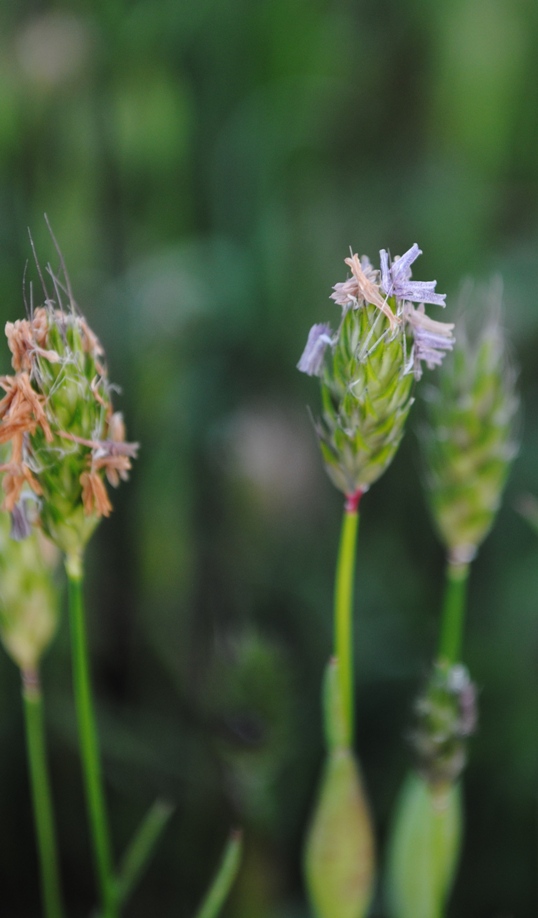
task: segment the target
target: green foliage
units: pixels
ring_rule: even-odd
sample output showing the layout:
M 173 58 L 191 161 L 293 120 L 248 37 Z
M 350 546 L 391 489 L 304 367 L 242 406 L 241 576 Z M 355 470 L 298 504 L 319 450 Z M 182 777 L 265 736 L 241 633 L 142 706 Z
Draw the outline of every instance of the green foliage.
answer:
M 287 658 L 283 649 L 262 634 L 250 630 L 228 638 L 228 646 L 221 648 L 207 674 L 207 709 L 210 716 L 220 727 L 216 746 L 220 757 L 228 772 L 228 780 L 233 784 L 238 814 L 236 818 L 243 825 L 255 827 L 259 830 L 274 831 L 276 815 L 275 795 L 281 773 L 288 763 L 297 741 L 292 731 L 294 725 L 293 686 Z

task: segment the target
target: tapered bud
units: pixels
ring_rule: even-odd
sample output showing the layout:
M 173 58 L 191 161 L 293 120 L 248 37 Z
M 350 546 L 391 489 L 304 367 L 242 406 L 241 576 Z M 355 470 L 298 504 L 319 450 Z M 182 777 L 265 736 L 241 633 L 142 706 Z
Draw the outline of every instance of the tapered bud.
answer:
M 53 637 L 58 623 L 59 607 L 57 590 L 53 578 L 53 572 L 59 561 L 59 551 L 36 529 L 23 541 L 16 541 L 10 537 L 10 522 L 8 514 L 1 512 L 0 517 L 0 637 L 8 654 L 23 672 L 31 673 L 37 670 L 40 659 Z
M 397 806 L 390 840 L 386 887 L 389 918 L 437 918 L 445 913 L 445 907 L 453 882 L 460 850 L 462 817 L 460 788 L 458 783 L 433 786 L 417 773 L 411 773 L 404 784 Z
M 351 750 L 342 748 L 329 753 L 325 765 L 314 815 L 308 834 L 305 855 L 305 874 L 309 896 L 317 918 L 363 918 L 366 914 L 372 897 L 374 874 L 374 847 L 370 816 L 357 763 Z
M 366 915 L 372 897 L 375 866 L 374 840 L 370 815 L 357 760 L 347 744 L 348 740 L 340 693 L 337 661 L 332 659 L 325 674 L 324 693 L 325 730 L 328 751 L 313 817 L 308 833 L 305 851 L 305 875 L 309 896 L 317 918 L 361 918 Z

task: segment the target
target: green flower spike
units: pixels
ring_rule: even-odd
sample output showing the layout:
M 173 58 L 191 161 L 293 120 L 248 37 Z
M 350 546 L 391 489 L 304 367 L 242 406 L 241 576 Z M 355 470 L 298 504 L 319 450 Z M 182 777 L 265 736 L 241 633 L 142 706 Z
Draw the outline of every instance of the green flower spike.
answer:
M 516 388 L 516 373 L 509 359 L 505 336 L 500 324 L 498 305 L 494 303 L 493 317 L 485 324 L 473 345 L 461 333 L 452 358 L 441 370 L 438 389 L 434 390 L 428 404 L 429 424 L 423 439 L 429 501 L 436 526 L 453 564 L 465 564 L 471 561 L 493 524 L 511 462 L 517 452 L 515 427 L 519 404 Z M 486 298 L 499 300 L 493 289 Z
M 453 783 L 458 779 L 465 765 L 466 757 L 465 747 L 467 738 L 474 732 L 477 720 L 476 701 L 476 691 L 464 664 L 449 665 L 443 662 L 437 662 L 425 691 L 415 703 L 417 723 L 412 739 L 416 760 L 416 769 L 432 787 L 439 787 Z
M 343 308 L 341 324 L 335 337 L 327 324 L 314 325 L 297 368 L 308 374 L 321 376 L 322 416 L 316 427 L 326 469 L 335 486 L 347 496 L 363 492 L 382 475 L 394 457 L 402 438 L 407 417 L 413 401 L 411 394 L 413 376 L 421 377 L 421 359 L 430 367 L 441 362 L 444 353 L 452 347 L 452 325 L 434 321 L 425 315 L 423 302 L 444 305 L 444 295 L 433 293 L 434 283 L 410 282 L 410 265 L 421 253 L 416 245 L 390 265 L 386 251 L 380 251 L 382 272 L 374 270 L 367 258 L 355 255 L 345 260 L 352 272 L 352 278 L 335 285 L 331 298 Z M 410 301 L 422 303 L 416 311 Z M 328 348 L 331 352 L 330 360 L 325 360 Z
M 412 403 L 411 392 L 413 377 L 403 373 L 405 362 L 405 336 L 401 329 L 392 334 L 387 320 L 375 306 L 366 305 L 359 311 L 348 310 L 344 316 L 331 367 L 328 367 L 322 379 L 322 394 L 323 414 L 317 430 L 324 462 L 329 475 L 335 486 L 346 495 L 365 490 L 381 476 L 394 457 L 403 435 L 404 426 Z

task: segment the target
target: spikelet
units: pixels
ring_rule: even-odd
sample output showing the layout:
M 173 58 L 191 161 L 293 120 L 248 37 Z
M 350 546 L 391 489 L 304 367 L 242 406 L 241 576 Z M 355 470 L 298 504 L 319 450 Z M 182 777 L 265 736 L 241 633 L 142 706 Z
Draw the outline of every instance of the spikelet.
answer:
M 515 428 L 519 402 L 516 390 L 516 372 L 508 357 L 506 338 L 499 319 L 498 295 L 493 288 L 486 296 L 490 314 L 473 345 L 461 333 L 451 360 L 446 362 L 439 374 L 439 386 L 433 393 L 428 404 L 429 424 L 423 439 L 427 487 L 432 514 L 442 541 L 453 563 L 465 563 L 471 560 L 492 526 L 512 460 L 517 452 Z
M 413 377 L 420 380 L 423 360 L 430 369 L 440 364 L 453 344 L 452 325 L 432 320 L 424 312 L 424 302 L 444 306 L 445 295 L 435 293 L 436 282 L 411 282 L 411 265 L 422 252 L 415 243 L 402 257 L 391 262 L 386 251 L 381 251 L 381 272 L 373 268 L 366 256 L 360 258 L 355 254 L 345 260 L 352 273 L 349 279 L 334 286 L 331 298 L 342 307 L 341 323 L 335 336 L 327 323 L 313 325 L 298 366 L 302 372 L 321 377 L 322 415 L 316 426 L 323 459 L 328 473 L 335 486 L 348 497 L 363 492 L 381 476 L 393 459 L 403 436 L 405 423 L 413 401 L 412 391 Z M 417 310 L 411 302 L 419 302 Z
M 413 377 L 405 374 L 406 356 L 405 331 L 399 327 L 393 333 L 385 316 L 373 305 L 365 305 L 359 310 L 349 310 L 344 314 L 338 339 L 321 381 L 322 403 L 322 416 L 316 427 L 326 469 L 335 486 L 346 495 L 365 490 L 381 476 L 393 459 L 403 436 L 405 423 L 413 400 L 411 394 Z

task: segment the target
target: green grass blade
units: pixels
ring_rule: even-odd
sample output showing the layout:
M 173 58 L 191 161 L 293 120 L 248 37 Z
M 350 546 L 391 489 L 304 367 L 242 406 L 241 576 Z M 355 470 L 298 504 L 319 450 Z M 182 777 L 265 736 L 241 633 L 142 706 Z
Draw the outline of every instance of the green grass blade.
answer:
M 123 905 L 139 881 L 153 854 L 156 845 L 174 811 L 174 806 L 162 800 L 156 800 L 147 813 L 124 855 L 115 887 L 117 905 Z
M 196 914 L 195 918 L 217 918 L 225 902 L 237 875 L 241 860 L 243 840 L 241 830 L 235 830 L 230 833 L 221 862 L 210 887 L 201 905 Z

